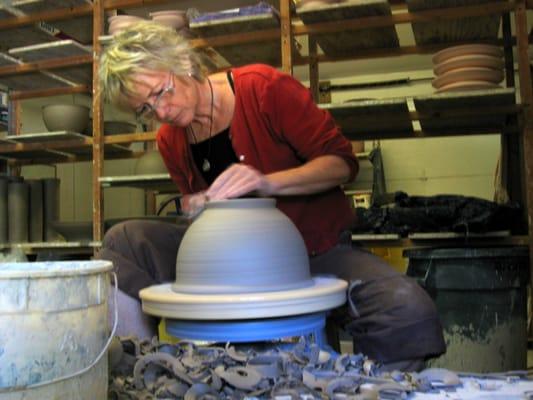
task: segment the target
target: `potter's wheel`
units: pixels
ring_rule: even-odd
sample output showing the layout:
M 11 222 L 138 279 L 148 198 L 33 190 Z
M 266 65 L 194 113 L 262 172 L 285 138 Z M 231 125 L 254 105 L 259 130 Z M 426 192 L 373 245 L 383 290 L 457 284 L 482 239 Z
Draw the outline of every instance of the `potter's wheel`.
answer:
M 290 219 L 276 208 L 274 199 L 236 199 L 209 202 L 206 209 L 187 230 L 181 242 L 176 263 L 176 281 L 149 287 L 140 291 L 143 311 L 148 314 L 166 318 L 168 331 L 175 336 L 190 339 L 225 341 L 259 340 L 316 333 L 324 326 L 326 311 L 344 304 L 346 300 L 347 282 L 330 276 L 311 276 L 305 244 L 299 232 Z
M 312 277 L 313 285 L 303 288 L 284 291 L 260 292 L 237 294 L 195 294 L 174 292 L 170 283 L 148 287 L 140 291 L 140 295 L 144 312 L 153 315 L 168 318 L 192 320 L 235 320 L 278 317 L 305 314 L 332 309 L 345 303 L 346 297 L 347 282 L 339 279 L 327 277 Z

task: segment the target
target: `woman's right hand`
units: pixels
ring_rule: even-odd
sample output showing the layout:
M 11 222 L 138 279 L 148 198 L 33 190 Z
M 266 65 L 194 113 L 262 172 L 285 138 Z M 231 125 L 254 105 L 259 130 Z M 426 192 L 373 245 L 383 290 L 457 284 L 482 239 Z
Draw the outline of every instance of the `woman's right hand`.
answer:
M 205 191 L 192 194 L 183 195 L 180 200 L 181 205 L 181 209 L 185 217 L 189 218 L 193 218 L 197 216 L 205 207 L 208 198 Z

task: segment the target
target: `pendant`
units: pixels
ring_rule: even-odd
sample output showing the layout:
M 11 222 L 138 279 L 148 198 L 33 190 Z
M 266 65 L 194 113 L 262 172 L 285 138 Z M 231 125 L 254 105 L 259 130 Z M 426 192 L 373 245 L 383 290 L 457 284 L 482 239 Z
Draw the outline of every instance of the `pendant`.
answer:
M 208 172 L 210 170 L 211 166 L 208 160 L 206 159 L 203 160 L 202 168 L 203 172 Z

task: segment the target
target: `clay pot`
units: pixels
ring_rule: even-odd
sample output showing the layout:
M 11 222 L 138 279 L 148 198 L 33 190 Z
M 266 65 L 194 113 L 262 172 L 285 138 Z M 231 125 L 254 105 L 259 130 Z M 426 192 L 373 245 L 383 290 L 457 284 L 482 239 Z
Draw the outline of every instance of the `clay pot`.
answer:
M 84 132 L 88 124 L 90 110 L 88 106 L 73 104 L 52 104 L 42 107 L 42 115 L 45 126 L 50 131 L 68 131 L 80 133 Z
M 457 46 L 449 47 L 438 52 L 432 57 L 433 64 L 437 64 L 442 63 L 452 58 L 460 56 L 469 55 L 483 55 L 492 56 L 498 58 L 503 58 L 503 51 L 501 47 L 493 45 L 481 44 L 467 44 Z
M 93 225 L 92 221 L 70 221 L 66 222 L 60 221 L 51 221 L 51 227 L 61 235 L 65 240 L 70 242 L 83 241 L 91 241 L 93 237 Z
M 456 91 L 484 90 L 501 88 L 501 86 L 497 84 L 485 81 L 460 81 L 443 86 L 439 88 L 436 92 L 438 93 Z
M 448 59 L 445 61 L 434 66 L 434 71 L 435 75 L 439 76 L 454 69 L 463 68 L 480 68 L 503 69 L 504 65 L 504 61 L 500 58 L 492 56 L 486 55 L 469 54 L 455 57 Z
M 112 16 L 108 18 L 109 26 L 108 31 L 110 35 L 114 35 L 127 28 L 134 24 L 144 20 L 143 18 L 135 16 L 129 15 L 115 15 L 117 16 Z
M 164 174 L 169 173 L 160 154 L 158 150 L 153 150 L 147 152 L 138 159 L 135 166 L 135 175 L 149 175 Z
M 504 77 L 501 69 L 497 70 L 488 68 L 460 68 L 451 70 L 433 80 L 432 85 L 438 89 L 456 83 L 467 81 L 482 81 L 496 84 L 501 83 Z
M 307 287 L 313 284 L 310 274 L 308 257 L 305 244 L 298 230 L 289 218 L 275 207 L 275 199 L 255 198 L 253 199 L 238 199 L 208 202 L 206 208 L 191 225 L 184 235 L 178 252 L 176 266 L 176 281 L 172 286 L 173 292 L 196 294 L 227 294 L 284 291 Z
M 166 11 L 161 11 L 150 13 L 150 15 L 155 22 L 168 26 L 174 29 L 179 30 L 188 27 L 188 21 L 186 11 L 174 10 L 170 10 Z

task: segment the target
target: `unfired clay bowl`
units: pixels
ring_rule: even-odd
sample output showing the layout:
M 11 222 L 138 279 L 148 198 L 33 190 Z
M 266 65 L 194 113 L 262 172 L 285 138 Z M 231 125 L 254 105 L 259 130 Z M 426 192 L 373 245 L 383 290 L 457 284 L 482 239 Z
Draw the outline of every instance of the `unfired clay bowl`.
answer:
M 42 115 L 45 126 L 50 131 L 70 131 L 80 133 L 85 132 L 89 119 L 89 108 L 83 105 L 69 104 L 52 104 L 42 107 Z
M 135 175 L 149 175 L 164 174 L 169 173 L 160 154 L 158 150 L 152 150 L 147 152 L 138 159 L 135 166 Z
M 288 217 L 276 208 L 274 199 L 255 198 L 253 199 L 236 199 L 208 202 L 206 208 L 187 230 L 179 247 L 176 265 L 176 281 L 172 286 L 173 291 L 181 293 L 204 294 L 224 294 L 283 291 L 312 286 L 313 282 L 310 275 L 309 262 L 305 244 L 297 228 Z

